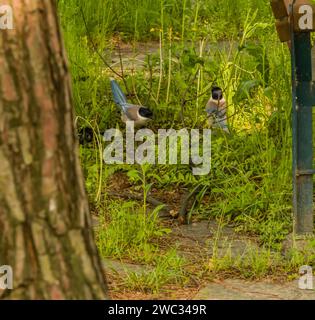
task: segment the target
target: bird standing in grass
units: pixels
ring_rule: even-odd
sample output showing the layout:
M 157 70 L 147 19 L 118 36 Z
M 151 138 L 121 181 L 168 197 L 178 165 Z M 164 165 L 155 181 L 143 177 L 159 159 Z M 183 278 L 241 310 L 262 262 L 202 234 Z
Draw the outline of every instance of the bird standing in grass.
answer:
M 206 106 L 206 111 L 208 115 L 210 127 L 213 128 L 219 128 L 223 130 L 224 132 L 229 133 L 229 131 L 227 123 L 227 118 L 226 114 L 227 108 L 225 98 L 224 100 L 222 89 L 219 87 L 213 87 L 211 93 L 211 97 Z
M 152 119 L 153 115 L 152 111 L 149 108 L 141 106 L 128 103 L 125 95 L 118 84 L 115 80 L 111 78 L 111 87 L 114 101 L 121 111 L 121 117 L 122 121 L 126 123 L 128 121 L 133 121 L 135 126 L 144 126 Z

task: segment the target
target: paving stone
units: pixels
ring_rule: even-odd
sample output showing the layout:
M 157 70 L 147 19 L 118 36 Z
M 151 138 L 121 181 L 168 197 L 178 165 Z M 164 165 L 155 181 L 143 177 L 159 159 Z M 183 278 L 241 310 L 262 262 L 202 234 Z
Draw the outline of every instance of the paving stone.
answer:
M 135 264 L 127 263 L 115 260 L 109 259 L 102 259 L 102 264 L 105 270 L 105 274 L 107 272 L 111 272 L 119 274 L 120 276 L 124 276 L 128 273 L 132 273 L 131 272 L 135 273 L 139 275 L 149 271 L 153 268 L 152 267 L 144 265 Z
M 315 290 L 303 290 L 298 288 L 298 282 L 294 281 L 285 283 L 276 283 L 265 281 L 253 282 L 235 279 L 227 279 L 222 281 L 216 281 L 207 285 L 198 292 L 194 299 L 199 300 L 315 300 Z

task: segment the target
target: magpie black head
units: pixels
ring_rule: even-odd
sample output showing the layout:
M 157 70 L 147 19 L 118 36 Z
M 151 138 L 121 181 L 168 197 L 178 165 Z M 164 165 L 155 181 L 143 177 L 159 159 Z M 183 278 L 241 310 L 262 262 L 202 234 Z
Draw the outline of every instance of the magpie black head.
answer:
M 139 109 L 139 115 L 145 118 L 153 119 L 151 118 L 153 118 L 153 114 L 151 110 L 147 108 L 141 107 Z
M 217 86 L 213 87 L 212 88 L 212 98 L 215 100 L 221 100 L 223 97 L 222 89 L 219 87 L 215 87 Z
M 93 135 L 93 130 L 89 127 L 83 127 L 78 130 L 79 141 L 81 145 L 82 144 L 89 143 L 93 141 L 94 133 Z

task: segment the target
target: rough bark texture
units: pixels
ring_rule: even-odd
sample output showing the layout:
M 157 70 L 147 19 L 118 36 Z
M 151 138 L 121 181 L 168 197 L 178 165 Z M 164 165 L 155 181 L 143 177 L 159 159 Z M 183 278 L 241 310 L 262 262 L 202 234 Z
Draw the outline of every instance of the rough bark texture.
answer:
M 0 265 L 7 264 L 12 266 L 14 274 L 14 290 L 0 291 L 0 298 L 51 299 L 102 299 L 106 297 L 106 284 L 94 240 L 85 188 L 77 151 L 77 143 L 74 130 L 70 82 L 68 69 L 54 1 L 50 0 L 11 0 L 14 14 L 14 30 L 0 30 L 0 217 Z

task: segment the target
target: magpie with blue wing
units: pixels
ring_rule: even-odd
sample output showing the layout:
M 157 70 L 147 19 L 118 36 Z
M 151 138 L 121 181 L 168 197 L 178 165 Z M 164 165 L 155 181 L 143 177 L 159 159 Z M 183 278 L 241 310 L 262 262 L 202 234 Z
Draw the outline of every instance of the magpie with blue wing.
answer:
M 128 103 L 127 98 L 118 84 L 112 77 L 110 80 L 113 97 L 114 101 L 121 111 L 121 117 L 122 121 L 126 123 L 128 121 L 133 121 L 135 126 L 144 126 L 152 119 L 153 115 L 152 111 L 148 108 L 143 106 L 135 105 Z
M 206 106 L 206 111 L 208 115 L 209 120 L 209 124 L 211 128 L 222 129 L 225 133 L 230 133 L 228 128 L 226 110 L 227 112 L 227 107 L 225 99 L 224 99 L 222 90 L 220 87 L 214 86 L 216 87 L 212 87 L 211 94 L 211 96 Z

